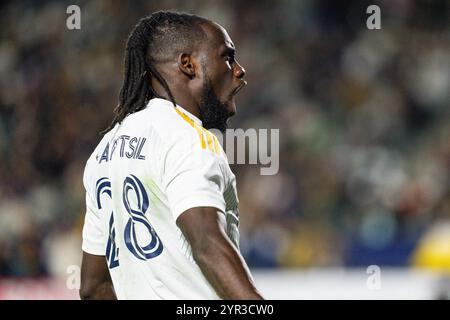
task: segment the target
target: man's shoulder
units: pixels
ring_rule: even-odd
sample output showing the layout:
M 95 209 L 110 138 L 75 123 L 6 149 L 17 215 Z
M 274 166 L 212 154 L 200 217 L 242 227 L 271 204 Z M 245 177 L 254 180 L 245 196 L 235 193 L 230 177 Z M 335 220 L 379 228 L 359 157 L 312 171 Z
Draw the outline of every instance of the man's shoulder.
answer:
M 163 99 L 153 99 L 144 111 L 140 121 L 144 121 L 146 125 L 148 125 L 150 130 L 166 143 L 172 144 L 175 143 L 195 143 L 198 139 L 198 132 L 194 126 L 187 122 L 183 118 L 177 111 L 177 110 L 169 101 L 159 101 Z

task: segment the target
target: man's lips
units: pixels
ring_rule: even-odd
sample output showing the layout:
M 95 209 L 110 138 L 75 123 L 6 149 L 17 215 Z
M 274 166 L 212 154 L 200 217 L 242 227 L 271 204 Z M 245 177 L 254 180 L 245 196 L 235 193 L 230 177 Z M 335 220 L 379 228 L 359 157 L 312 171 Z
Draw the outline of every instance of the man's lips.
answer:
M 247 81 L 242 81 L 240 85 L 233 90 L 232 95 L 233 96 L 237 94 L 247 83 Z

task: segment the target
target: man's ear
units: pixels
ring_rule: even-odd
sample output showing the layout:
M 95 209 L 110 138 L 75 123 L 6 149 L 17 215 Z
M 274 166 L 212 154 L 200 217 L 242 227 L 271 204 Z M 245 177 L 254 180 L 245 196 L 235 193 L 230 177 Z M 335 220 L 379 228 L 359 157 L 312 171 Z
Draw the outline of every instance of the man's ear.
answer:
M 181 53 L 178 57 L 178 66 L 181 72 L 188 76 L 191 80 L 192 79 L 196 76 L 196 64 L 195 60 L 192 56 L 191 54 L 185 53 Z

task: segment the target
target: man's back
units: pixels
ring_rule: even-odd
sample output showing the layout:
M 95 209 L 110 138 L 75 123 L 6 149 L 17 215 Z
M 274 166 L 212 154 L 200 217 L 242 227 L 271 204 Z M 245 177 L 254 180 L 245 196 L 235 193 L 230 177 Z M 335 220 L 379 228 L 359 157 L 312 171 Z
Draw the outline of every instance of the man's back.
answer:
M 238 228 L 237 199 L 234 176 L 229 168 L 225 154 L 214 135 L 201 127 L 201 121 L 180 107 L 175 108 L 168 100 L 152 99 L 146 109 L 132 114 L 106 134 L 87 162 L 84 177 L 86 191 L 87 211 L 85 226 L 83 232 L 83 251 L 95 255 L 105 255 L 118 298 L 183 299 L 213 299 L 219 297 L 193 259 L 189 245 L 176 223 L 177 217 L 191 207 L 214 207 L 225 213 L 223 218 L 224 228 L 234 245 L 238 247 Z
M 87 192 L 87 211 L 84 229 L 80 295 L 84 299 L 139 298 L 178 298 L 201 299 L 215 298 L 236 299 L 262 299 L 254 284 L 252 277 L 238 247 L 238 203 L 235 178 L 230 169 L 225 155 L 216 138 L 204 128 L 214 128 L 223 132 L 227 126 L 227 121 L 236 111 L 235 95 L 245 86 L 245 70 L 235 58 L 236 49 L 225 28 L 210 20 L 196 15 L 166 11 L 159 11 L 142 18 L 129 35 L 125 49 L 124 78 L 114 116 L 105 136 L 88 161 L 85 172 L 84 181 Z

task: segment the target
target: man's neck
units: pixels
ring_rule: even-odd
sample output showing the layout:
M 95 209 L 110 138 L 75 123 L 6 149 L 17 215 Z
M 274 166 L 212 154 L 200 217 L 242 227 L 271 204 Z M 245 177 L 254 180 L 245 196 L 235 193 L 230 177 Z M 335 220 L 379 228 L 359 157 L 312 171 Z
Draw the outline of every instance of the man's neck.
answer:
M 176 104 L 180 106 L 187 111 L 198 118 L 200 118 L 200 111 L 197 103 L 194 98 L 191 94 L 179 94 L 186 90 L 177 90 L 177 86 L 171 86 L 171 91 L 174 98 Z M 158 83 L 153 82 L 153 85 L 155 92 L 159 97 L 167 100 L 172 102 L 168 94 L 162 86 Z
M 177 95 L 173 95 L 175 100 L 175 103 L 190 113 L 198 118 L 200 118 L 200 114 L 199 109 L 193 99 L 189 99 L 185 97 L 177 97 Z M 169 98 L 167 94 L 163 95 L 159 95 L 159 97 L 167 100 L 171 102 L 172 102 L 170 98 Z

